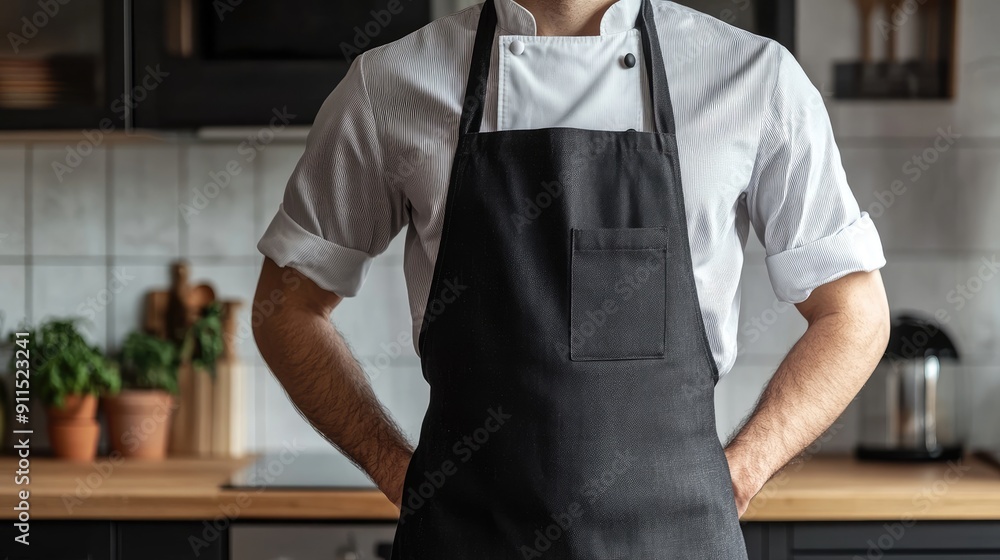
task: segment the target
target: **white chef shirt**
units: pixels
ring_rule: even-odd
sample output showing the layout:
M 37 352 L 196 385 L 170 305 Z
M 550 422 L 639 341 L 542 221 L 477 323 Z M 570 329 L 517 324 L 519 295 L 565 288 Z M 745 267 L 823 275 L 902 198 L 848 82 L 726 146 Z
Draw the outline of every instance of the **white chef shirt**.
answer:
M 814 288 L 853 272 L 876 270 L 885 264 L 879 237 L 870 218 L 860 210 L 848 186 L 823 100 L 792 56 L 780 45 L 673 2 L 652 0 L 675 115 L 682 182 L 696 286 L 709 340 L 720 374 L 728 372 L 736 358 L 740 276 L 750 224 L 766 249 L 766 265 L 775 294 L 784 302 L 804 301 Z M 348 298 L 359 293 L 371 262 L 407 224 L 404 266 L 416 342 L 438 252 L 446 195 L 481 4 L 436 21 L 399 40 L 360 55 L 321 108 L 308 137 L 306 149 L 288 183 L 283 202 L 257 248 L 280 266 L 293 267 L 327 290 Z M 634 26 L 642 0 L 619 0 L 604 13 L 599 36 L 565 37 L 537 36 L 533 15 L 513 0 L 495 0 L 498 24 L 481 131 L 570 127 L 599 130 L 653 130 L 652 115 L 639 31 Z M 630 69 L 621 62 L 629 52 L 640 62 Z

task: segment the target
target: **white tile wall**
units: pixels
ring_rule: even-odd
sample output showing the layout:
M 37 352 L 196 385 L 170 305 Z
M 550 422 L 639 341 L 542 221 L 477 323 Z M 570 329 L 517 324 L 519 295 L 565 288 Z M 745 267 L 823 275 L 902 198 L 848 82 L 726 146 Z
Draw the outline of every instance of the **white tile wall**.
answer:
M 135 297 L 126 289 L 118 293 L 109 286 L 108 278 L 109 270 L 105 265 L 85 265 L 60 264 L 56 265 L 33 265 L 31 279 L 32 293 L 32 322 L 40 322 L 50 318 L 79 317 L 82 333 L 91 342 L 105 349 L 107 341 L 108 308 L 117 298 Z
M 717 430 L 720 440 L 727 441 L 752 410 L 763 388 L 771 377 L 775 368 L 767 366 L 750 366 L 738 365 L 722 378 L 716 388 L 716 399 L 715 403 Z
M 123 145 L 114 150 L 111 173 L 113 218 L 113 255 L 177 257 L 180 253 L 180 215 L 178 211 L 179 181 L 179 146 L 168 145 Z
M 956 279 L 949 289 L 942 304 L 947 310 L 957 333 L 959 349 L 964 350 L 966 362 L 981 364 L 1000 364 L 1000 351 L 996 342 L 1000 339 L 1000 251 L 983 251 L 970 254 L 961 260 L 956 267 Z M 1000 376 L 993 380 L 1000 386 Z M 980 380 L 988 382 L 988 377 Z
M 294 441 L 305 449 L 314 451 L 329 450 L 330 444 L 312 428 L 296 409 L 289 399 L 285 391 L 272 374 L 268 373 L 259 377 L 263 394 L 263 406 L 265 413 L 262 433 L 258 431 L 257 437 L 257 447 L 262 451 L 277 450 Z M 258 430 L 262 425 L 258 423 Z
M 22 146 L 0 147 L 0 199 L 3 203 L 0 207 L 0 255 L 20 255 L 25 253 L 25 195 L 26 191 L 25 174 L 26 149 Z
M 128 278 L 127 290 L 121 297 L 117 297 L 111 309 L 110 339 L 112 348 L 118 348 L 130 332 L 141 329 L 144 312 L 144 304 L 146 296 L 150 291 L 168 290 L 169 280 L 169 259 L 163 259 L 159 264 L 138 264 L 124 258 L 117 258 L 113 261 L 112 270 L 117 270 Z
M 957 214 L 960 218 L 956 224 L 957 237 L 963 247 L 979 251 L 1000 250 L 1000 220 L 997 215 L 997 210 L 1000 206 L 1000 147 L 978 147 L 958 150 L 956 165 L 956 186 Z M 1000 88 L 996 92 L 1000 98 Z
M 17 327 L 27 319 L 27 297 L 25 277 L 26 269 L 25 265 L 8 265 L 0 267 L 0 336 L 6 336 L 7 332 Z
M 38 255 L 54 255 L 93 256 L 106 254 L 106 238 L 107 228 L 92 226 L 105 223 L 107 182 L 105 172 L 106 156 L 104 148 L 93 149 L 88 156 L 75 160 L 70 157 L 67 145 L 35 145 L 32 151 L 31 200 L 32 214 L 31 219 L 33 224 L 45 225 L 33 229 L 33 254 Z M 78 164 L 61 174 L 53 168 L 53 164 L 66 165 L 67 161 Z
M 179 203 L 185 207 L 183 220 L 187 228 L 187 253 L 194 256 L 257 256 L 256 245 L 254 174 L 255 170 L 254 162 L 248 162 L 238 151 L 235 142 L 231 145 L 222 143 L 190 147 L 186 150 L 187 172 Z
M 969 396 L 969 401 L 972 413 L 969 415 L 972 420 L 968 426 L 970 446 L 997 449 L 1000 430 L 1000 406 L 996 406 L 1000 401 L 1000 365 L 995 360 L 992 364 L 966 368 L 965 372 L 974 389 Z
M 256 220 L 256 238 L 262 236 L 282 201 L 284 191 L 289 178 L 304 150 L 304 144 L 293 144 L 289 145 L 275 145 L 269 146 L 260 154 L 257 169 L 258 176 L 257 181 L 260 189 Z
M 357 297 L 345 299 L 338 307 L 332 320 L 359 357 L 369 358 L 393 355 L 393 363 L 416 358 L 411 340 L 403 340 L 411 337 L 411 324 L 401 263 L 398 259 L 383 256 L 377 259 L 371 267 L 363 288 Z M 394 348 L 401 345 L 401 353 L 397 358 Z
M 933 148 L 933 141 L 929 140 L 906 147 L 881 147 L 877 145 L 845 146 L 841 148 L 842 161 L 861 210 L 869 212 L 877 227 L 885 249 L 892 250 L 928 249 L 945 249 L 959 246 L 956 207 L 955 161 L 957 148 L 942 152 Z M 913 162 L 915 156 L 926 170 Z
M 739 357 L 745 361 L 771 363 L 775 356 L 783 356 L 805 330 L 805 322 L 794 306 L 778 300 L 771 285 L 762 257 L 750 256 L 743 268 L 740 319 L 738 337 Z

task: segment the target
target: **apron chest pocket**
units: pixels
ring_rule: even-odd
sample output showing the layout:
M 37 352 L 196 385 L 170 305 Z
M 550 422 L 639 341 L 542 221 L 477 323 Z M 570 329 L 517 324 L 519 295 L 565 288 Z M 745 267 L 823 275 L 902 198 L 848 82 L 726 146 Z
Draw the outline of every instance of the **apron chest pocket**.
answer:
M 644 359 L 664 358 L 665 352 L 667 230 L 662 227 L 652 228 L 596 229 L 573 229 L 571 253 L 571 316 L 569 354 L 572 361 Z

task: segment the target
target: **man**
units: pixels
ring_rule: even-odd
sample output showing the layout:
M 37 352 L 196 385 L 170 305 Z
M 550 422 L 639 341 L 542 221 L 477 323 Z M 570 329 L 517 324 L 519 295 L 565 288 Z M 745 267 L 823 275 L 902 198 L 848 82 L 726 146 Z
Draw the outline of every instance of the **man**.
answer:
M 275 219 L 258 246 L 266 257 L 257 298 L 284 302 L 254 330 L 262 354 L 291 397 L 312 424 L 357 463 L 401 510 L 392 559 L 485 560 L 545 557 L 564 560 L 746 558 L 738 518 L 765 481 L 831 424 L 864 383 L 883 351 L 888 337 L 888 310 L 878 270 L 885 263 L 877 233 L 850 193 L 821 98 L 789 53 L 777 44 L 664 0 L 489 0 L 360 56 L 322 108 Z M 405 269 L 422 371 L 432 392 L 416 450 L 412 449 L 372 393 L 366 377 L 328 318 L 342 298 L 357 294 L 370 262 L 406 224 Z M 810 325 L 773 377 L 752 416 L 724 450 L 717 438 L 713 387 L 735 360 L 742 250 L 751 224 L 767 250 L 766 266 L 778 298 L 795 304 Z

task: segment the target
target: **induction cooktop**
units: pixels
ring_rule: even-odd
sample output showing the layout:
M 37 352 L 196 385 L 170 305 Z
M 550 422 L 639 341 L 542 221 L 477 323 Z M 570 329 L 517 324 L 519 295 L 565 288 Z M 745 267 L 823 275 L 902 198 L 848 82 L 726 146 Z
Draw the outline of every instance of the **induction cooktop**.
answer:
M 276 453 L 263 455 L 252 464 L 233 475 L 223 488 L 238 489 L 245 489 L 249 488 L 266 490 L 293 489 L 299 490 L 308 489 L 324 490 L 333 489 L 352 489 L 367 490 L 377 488 L 364 473 L 343 455 L 335 451 L 319 453 L 300 453 L 296 455 L 289 452 Z
M 1000 449 L 989 449 L 987 450 L 981 450 L 976 453 L 977 456 L 991 463 L 1000 468 Z

